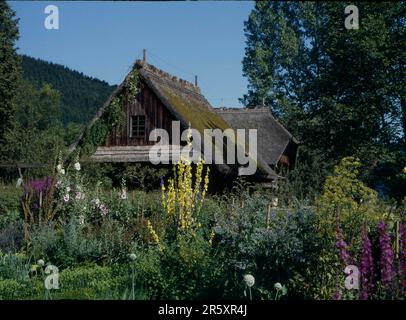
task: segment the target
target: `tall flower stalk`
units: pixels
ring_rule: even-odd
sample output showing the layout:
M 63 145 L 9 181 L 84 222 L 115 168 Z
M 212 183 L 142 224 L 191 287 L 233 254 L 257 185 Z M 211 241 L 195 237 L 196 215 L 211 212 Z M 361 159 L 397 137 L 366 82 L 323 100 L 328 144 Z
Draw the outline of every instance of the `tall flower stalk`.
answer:
M 370 295 L 373 291 L 375 286 L 375 275 L 374 262 L 372 254 L 372 245 L 366 229 L 364 229 L 362 235 L 362 248 L 360 268 L 361 278 L 361 287 L 360 298 L 363 300 L 367 300 Z
M 406 221 L 404 221 L 400 223 L 400 245 L 399 264 L 399 271 L 401 279 L 401 285 L 403 290 L 406 291 Z
M 390 236 L 386 230 L 386 226 L 384 221 L 380 221 L 378 225 L 380 249 L 381 255 L 380 259 L 381 275 L 381 279 L 382 285 L 386 287 L 390 285 L 392 282 L 395 274 L 394 269 L 394 255 L 391 244 L 391 240 Z
M 340 258 L 344 265 L 349 265 L 351 260 L 347 250 L 348 246 L 349 245 L 345 242 L 341 228 L 339 227 L 336 233 L 336 237 L 337 239 L 336 244 L 337 250 L 338 248 Z

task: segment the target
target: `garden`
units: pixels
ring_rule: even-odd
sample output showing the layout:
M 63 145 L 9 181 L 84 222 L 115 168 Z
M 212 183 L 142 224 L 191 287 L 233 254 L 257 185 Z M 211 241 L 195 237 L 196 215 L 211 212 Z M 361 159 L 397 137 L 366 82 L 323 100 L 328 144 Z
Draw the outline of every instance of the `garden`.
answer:
M 322 192 L 310 201 L 291 196 L 292 182 L 283 181 L 273 190 L 265 189 L 241 179 L 236 180 L 232 189 L 216 194 L 208 192 L 211 181 L 210 167 L 201 162 L 195 165 L 184 159 L 174 166 L 172 171 L 158 178 L 159 173 L 144 172 L 138 167 L 126 170 L 118 187 L 114 187 L 100 175 L 95 175 L 94 165 L 80 164 L 78 155 L 71 163 L 65 163 L 59 156 L 52 175 L 25 181 L 19 180 L 17 185 L 2 184 L 0 197 L 0 299 L 175 299 L 240 299 L 245 300 L 308 299 L 404 299 L 406 291 L 406 226 L 403 203 L 391 203 L 380 198 L 377 193 L 360 180 L 362 165 L 356 157 L 345 157 L 325 180 Z M 160 187 L 129 188 L 127 184 L 134 178 L 134 171 L 152 177 Z M 53 275 L 52 268 L 58 271 L 52 287 L 45 285 Z M 358 274 L 345 274 L 346 266 L 355 266 Z M 399 174 L 406 180 L 406 168 Z M 346 283 L 352 278 L 350 288 Z

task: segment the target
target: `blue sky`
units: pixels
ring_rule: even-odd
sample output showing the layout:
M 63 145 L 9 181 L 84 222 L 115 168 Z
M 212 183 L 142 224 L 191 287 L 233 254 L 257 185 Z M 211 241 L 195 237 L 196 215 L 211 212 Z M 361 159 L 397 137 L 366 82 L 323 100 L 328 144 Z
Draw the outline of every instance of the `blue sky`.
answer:
M 240 106 L 238 100 L 246 91 L 247 81 L 242 75 L 242 67 L 241 62 L 244 55 L 245 40 L 243 26 L 255 2 L 169 2 L 107 2 L 9 1 L 20 20 L 20 39 L 17 44 L 20 53 L 65 65 L 71 68 L 114 84 L 121 82 L 135 60 L 142 57 L 142 49 L 146 47 L 149 62 L 170 73 L 192 82 L 196 73 L 203 93 L 213 106 Z M 60 30 L 47 30 L 44 26 L 45 15 L 44 8 L 52 3 L 59 7 Z

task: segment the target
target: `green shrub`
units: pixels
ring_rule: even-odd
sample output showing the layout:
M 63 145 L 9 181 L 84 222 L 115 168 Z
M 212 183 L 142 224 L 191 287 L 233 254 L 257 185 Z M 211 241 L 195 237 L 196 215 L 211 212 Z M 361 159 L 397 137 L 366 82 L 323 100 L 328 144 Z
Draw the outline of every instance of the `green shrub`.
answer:
M 40 298 L 40 297 L 43 292 L 43 284 L 41 281 L 28 279 L 23 281 L 18 281 L 14 279 L 4 279 L 0 281 L 0 300 L 9 300 L 32 299 L 36 299 Z
M 65 269 L 61 271 L 59 276 L 60 290 L 55 291 L 54 298 L 85 299 L 101 299 L 111 297 L 116 294 L 116 298 L 118 298 L 117 294 L 119 294 L 119 288 L 124 286 L 125 284 L 126 275 L 119 277 L 113 277 L 111 267 L 104 267 L 96 265 L 86 265 L 84 266 Z

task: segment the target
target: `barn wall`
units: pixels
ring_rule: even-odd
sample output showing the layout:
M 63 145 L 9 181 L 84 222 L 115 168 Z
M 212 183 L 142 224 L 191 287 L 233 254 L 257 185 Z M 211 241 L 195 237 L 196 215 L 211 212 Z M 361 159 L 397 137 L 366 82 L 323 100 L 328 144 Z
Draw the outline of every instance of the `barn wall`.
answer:
M 126 121 L 120 130 L 116 129 L 112 130 L 107 139 L 105 146 L 124 146 L 128 145 L 132 146 L 147 145 L 151 145 L 155 143 L 148 140 L 151 131 L 156 128 L 161 128 L 167 130 L 171 139 L 171 124 L 175 119 L 161 102 L 150 88 L 144 83 L 144 82 L 140 82 L 140 91 L 135 99 L 125 104 Z M 136 115 L 145 115 L 145 133 L 144 137 L 131 137 L 130 131 L 131 129 L 131 117 Z

